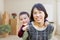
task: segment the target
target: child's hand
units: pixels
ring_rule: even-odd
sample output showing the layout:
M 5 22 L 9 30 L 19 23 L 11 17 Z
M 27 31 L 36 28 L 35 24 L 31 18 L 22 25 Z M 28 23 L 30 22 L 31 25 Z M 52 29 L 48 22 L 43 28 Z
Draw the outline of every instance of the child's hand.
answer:
M 22 28 L 23 31 L 27 30 L 27 27 L 29 26 L 26 26 Z
M 45 23 L 45 25 L 46 27 L 49 23 L 47 20 Z

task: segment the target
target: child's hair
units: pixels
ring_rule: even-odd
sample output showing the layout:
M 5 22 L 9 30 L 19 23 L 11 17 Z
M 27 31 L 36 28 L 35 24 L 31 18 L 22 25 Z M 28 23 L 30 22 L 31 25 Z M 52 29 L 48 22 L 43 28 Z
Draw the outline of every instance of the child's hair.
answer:
M 29 18 L 29 13 L 24 11 L 22 12 L 20 12 L 19 16 L 26 14 Z

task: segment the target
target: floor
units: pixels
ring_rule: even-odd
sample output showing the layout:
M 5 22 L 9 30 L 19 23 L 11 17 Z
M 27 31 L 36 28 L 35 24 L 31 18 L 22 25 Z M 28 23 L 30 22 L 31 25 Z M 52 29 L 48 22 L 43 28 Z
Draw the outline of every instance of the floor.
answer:
M 9 36 L 4 38 L 0 38 L 0 40 L 22 40 L 22 38 L 20 38 L 16 35 L 9 35 Z
M 22 40 L 22 38 L 20 38 L 16 35 L 9 35 L 8 37 L 4 38 L 0 38 L 0 40 Z M 53 37 L 53 40 L 60 40 L 60 36 L 57 36 L 57 35 Z

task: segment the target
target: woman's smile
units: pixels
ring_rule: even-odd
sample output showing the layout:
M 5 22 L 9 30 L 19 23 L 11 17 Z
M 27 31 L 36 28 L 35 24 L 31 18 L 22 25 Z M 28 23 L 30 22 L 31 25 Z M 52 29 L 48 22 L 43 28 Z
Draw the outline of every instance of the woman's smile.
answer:
M 39 11 L 36 7 L 33 12 L 33 16 L 35 21 L 38 22 L 42 22 L 44 19 L 45 15 L 43 11 Z

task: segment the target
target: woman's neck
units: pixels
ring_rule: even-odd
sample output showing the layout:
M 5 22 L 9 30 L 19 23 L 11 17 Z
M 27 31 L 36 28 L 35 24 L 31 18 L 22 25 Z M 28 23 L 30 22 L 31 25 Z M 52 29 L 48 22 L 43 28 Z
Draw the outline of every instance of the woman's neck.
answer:
M 34 22 L 34 25 L 38 27 L 42 27 L 40 28 L 44 27 L 44 22 L 38 23 L 39 22 Z

